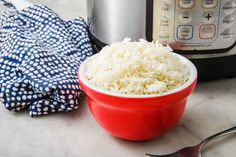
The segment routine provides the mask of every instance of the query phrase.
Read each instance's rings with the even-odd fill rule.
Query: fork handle
[[[236,126],[233,127],[228,129],[213,135],[209,137],[202,141],[199,145],[202,147],[210,141],[224,136],[234,133],[236,133]]]

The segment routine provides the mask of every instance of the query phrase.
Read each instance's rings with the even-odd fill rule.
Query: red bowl
[[[87,62],[94,57],[97,57],[95,55],[84,61],[80,67],[78,76],[81,88],[85,92],[89,107],[92,114],[98,123],[108,132],[112,135],[124,139],[134,141],[139,141],[148,140],[159,136],[163,134],[176,125],[180,119],[185,109],[186,104],[188,95],[193,91],[196,85],[197,79],[197,71],[195,67],[189,60],[182,56],[175,54],[180,58],[181,62],[185,64],[189,67],[190,71],[190,77],[188,81],[181,86],[173,90],[161,94],[145,95],[130,95],[118,94],[107,91],[97,87],[90,83],[86,78],[85,73],[87,68]]]

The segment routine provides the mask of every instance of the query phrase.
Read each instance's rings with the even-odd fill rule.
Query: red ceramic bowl
[[[175,54],[180,58],[181,62],[185,64],[189,67],[190,71],[190,77],[188,81],[180,87],[170,91],[161,94],[149,95],[128,95],[116,94],[99,88],[90,83],[86,78],[85,73],[87,68],[87,62],[93,58],[97,56],[95,55],[84,61],[80,67],[79,72],[79,80],[81,88],[85,92],[90,110],[92,114],[98,123],[108,132],[112,135],[124,139],[134,141],[139,141],[148,140],[159,136],[166,132],[177,124],[181,117],[185,109],[186,104],[188,95],[192,92],[195,87],[197,80],[197,71],[195,67],[189,60],[182,56]]]

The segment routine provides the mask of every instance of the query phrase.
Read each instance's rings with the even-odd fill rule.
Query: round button
[[[193,30],[193,26],[189,25],[179,25],[177,28],[177,34],[176,34],[178,39],[181,40],[191,40],[193,37],[193,32],[194,34]]]
[[[192,17],[191,17],[190,13],[186,12],[179,14],[179,21],[182,23],[186,24],[191,22],[192,21]]]
[[[234,17],[230,16],[232,15],[226,15],[228,16],[224,17],[222,23],[223,23],[223,27],[227,28],[231,28],[233,25],[235,21]]]
[[[232,1],[228,1],[230,2],[226,2],[223,7],[223,10],[226,15],[232,14],[236,9],[236,2]]]
[[[195,3],[195,1],[193,0],[179,0],[179,7],[185,9],[193,8]]]
[[[215,36],[216,30],[216,26],[213,24],[203,24],[205,25],[201,25],[199,29],[199,35],[200,39],[213,39]]]
[[[214,21],[214,17],[212,12],[205,12],[204,14],[203,12],[202,19],[203,17],[203,22],[206,23],[210,23]]]
[[[223,39],[227,41],[231,39],[234,35],[233,31],[230,30],[230,29],[226,29],[220,34]]]
[[[215,8],[217,6],[218,2],[218,0],[202,0],[201,3],[203,8],[208,8],[206,9],[211,8]]]

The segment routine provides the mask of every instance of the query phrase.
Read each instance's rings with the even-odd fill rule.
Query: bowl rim
[[[179,54],[173,52],[173,54],[177,56],[183,64],[187,65],[188,68],[190,73],[188,81],[187,81],[182,85],[178,87],[173,89],[166,92],[155,94],[141,95],[125,94],[117,93],[103,89],[99,87],[94,85],[87,80],[85,74],[85,72],[87,68],[87,63],[98,55],[99,54],[96,54],[88,58],[84,61],[82,63],[79,68],[78,72],[78,76],[79,82],[83,84],[93,90],[99,93],[101,93],[107,95],[116,97],[131,98],[147,98],[160,97],[169,95],[180,92],[181,91],[192,85],[197,79],[197,70],[195,66],[190,60],[183,56]]]

